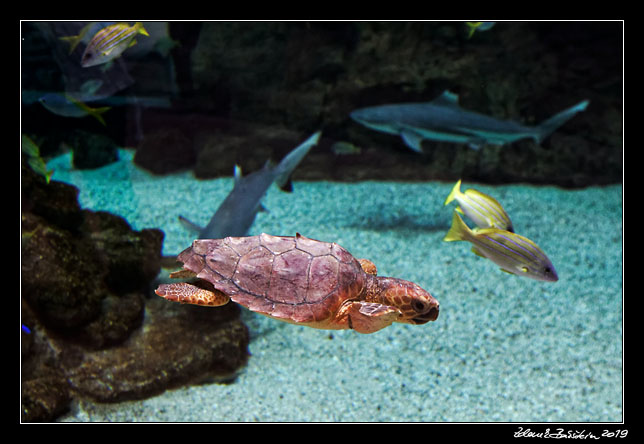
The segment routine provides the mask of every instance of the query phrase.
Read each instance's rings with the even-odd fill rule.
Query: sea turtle
[[[183,270],[169,274],[173,278],[197,277],[196,281],[166,284],[161,284],[156,290],[156,294],[171,301],[198,305],[217,306],[226,304],[230,299],[254,311],[282,321],[323,329],[353,329],[361,333],[372,333],[397,322],[420,324],[435,320],[439,313],[439,302],[415,283],[395,278],[376,276],[375,264],[367,260],[357,260],[345,249],[335,243],[329,243],[307,238],[298,233],[295,237],[272,236],[267,234],[247,237],[227,237],[223,239],[198,239],[178,256],[177,260],[183,263]]]

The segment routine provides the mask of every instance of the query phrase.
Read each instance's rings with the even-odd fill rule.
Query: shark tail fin
[[[569,120],[579,112],[584,111],[587,107],[589,103],[588,99],[581,102],[571,107],[556,114],[547,120],[538,125],[537,130],[536,138],[539,143],[541,142],[557,129]]]
[[[277,177],[275,181],[280,188],[284,190],[292,190],[292,184],[290,184],[290,178],[293,171],[313,146],[315,146],[318,142],[321,132],[318,131],[284,157],[281,162],[277,166]]]

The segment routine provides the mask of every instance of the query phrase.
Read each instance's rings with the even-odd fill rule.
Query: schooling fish
[[[180,222],[189,229],[199,232],[198,239],[218,239],[230,236],[234,237],[245,236],[255,220],[256,214],[264,208],[261,202],[269,187],[275,182],[282,189],[290,188],[290,177],[293,171],[312,147],[318,143],[321,132],[316,132],[283,158],[278,165],[273,167],[267,162],[263,168],[246,176],[242,177],[240,171],[236,168],[234,187],[216,211],[206,227],[202,228],[179,215]]]
[[[136,22],[132,27],[125,23],[119,23],[112,25],[106,27],[97,32],[88,44],[81,58],[81,66],[85,67],[89,67],[106,63],[118,57],[128,48],[136,44],[135,37],[139,34],[150,36],[141,22]]]
[[[556,270],[546,255],[534,242],[520,235],[504,230],[493,228],[471,230],[456,212],[454,213],[451,227],[443,241],[467,241],[473,244],[472,252],[482,257],[489,259],[501,267],[501,270],[513,274],[537,280],[554,282],[558,280]]]
[[[585,110],[589,102],[585,100],[553,116],[536,127],[528,127],[512,121],[498,119],[461,108],[458,103],[458,95],[445,90],[442,95],[430,102],[393,104],[369,107],[356,110],[350,114],[351,118],[369,128],[382,132],[401,136],[406,145],[415,151],[422,152],[422,141],[426,139],[445,142],[465,143],[476,150],[485,144],[502,145],[527,138],[540,142],[579,112]]]
[[[460,191],[461,180],[459,179],[446,199],[443,205],[447,205],[455,199],[459,205],[456,210],[464,214],[475,223],[478,228],[496,228],[510,232],[514,232],[511,220],[505,210],[497,200],[486,194],[474,189],[469,189],[464,192]]]

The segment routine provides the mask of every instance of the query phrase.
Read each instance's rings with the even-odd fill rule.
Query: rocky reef
[[[166,302],[156,296],[150,297],[152,282],[160,271],[163,234],[159,229],[133,230],[123,218],[106,212],[94,212],[80,208],[77,199],[78,189],[53,180],[48,185],[43,177],[34,173],[23,159],[22,174],[21,308],[22,312],[22,421],[51,421],[67,410],[73,398],[87,398],[100,402],[114,402],[148,397],[173,387],[207,379],[230,379],[245,364],[248,354],[248,331],[239,318],[239,308],[232,303],[220,310],[199,310]]]
[[[295,172],[295,180],[452,180],[460,178],[490,183],[523,182],[578,187],[594,184],[619,183],[622,175],[621,24],[610,22],[499,22],[491,30],[468,37],[464,22],[209,22],[201,24],[185,76],[173,109],[160,113],[151,110],[142,116],[149,132],[175,118],[181,128],[185,110],[200,114],[207,125],[183,133],[194,142],[191,156],[196,176],[206,178],[231,174],[233,162],[240,164],[245,172],[262,166],[267,152],[277,159],[288,150],[283,145],[317,129],[323,129],[322,141]],[[590,99],[590,106],[540,144],[528,139],[501,147],[490,145],[476,152],[464,144],[425,142],[422,156],[409,150],[397,136],[374,132],[349,119],[349,113],[356,108],[388,103],[430,101],[447,89],[459,95],[462,108],[533,126],[583,99]],[[155,172],[166,160],[161,156],[138,156],[137,164]],[[345,154],[334,152],[333,143],[344,140],[360,148],[359,153]],[[185,27],[175,31],[178,39],[187,31]],[[164,152],[161,144],[155,152]]]

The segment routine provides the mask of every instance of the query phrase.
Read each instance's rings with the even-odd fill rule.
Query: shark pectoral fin
[[[281,183],[277,183],[277,180],[276,182],[280,190],[287,192],[293,192],[293,186],[291,176],[289,176],[286,180]]]
[[[198,232],[202,232],[203,228],[192,222],[184,217],[180,215],[178,217],[180,223],[187,229],[191,231]]]
[[[422,148],[422,144],[423,136],[413,131],[405,129],[401,132],[401,136],[404,141],[406,145],[415,151],[421,153],[423,152]]]
[[[237,184],[241,180],[243,175],[241,166],[240,166],[236,164],[234,167],[234,184]]]

